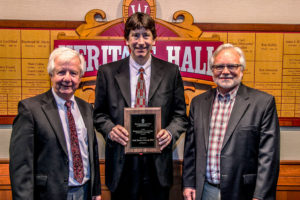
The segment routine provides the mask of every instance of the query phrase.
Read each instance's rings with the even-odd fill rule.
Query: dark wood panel
[[[291,200],[300,199],[300,161],[281,161],[281,167],[278,184],[277,191],[277,200]],[[9,165],[7,159],[0,159],[0,199],[11,200],[11,189],[9,177]],[[174,161],[174,168],[173,172],[174,178],[174,183],[171,189],[170,196],[170,200],[183,200],[182,196],[181,185],[182,161]],[[102,200],[110,200],[110,193],[108,189],[105,185],[105,177],[104,172],[105,168],[104,163],[105,165],[105,160],[100,160],[100,167],[102,186],[101,184],[102,192]]]
[[[249,31],[278,32],[300,32],[300,24],[243,24],[239,23],[235,24],[229,23],[194,23],[204,31]],[[5,28],[34,28],[57,29],[73,29],[86,22],[83,21],[51,21],[29,20],[0,20],[0,27]]]
[[[196,25],[204,31],[253,31],[272,32],[300,32],[300,25],[298,24],[241,24],[221,23],[195,23]]]
[[[85,22],[83,21],[52,21],[26,20],[0,20],[0,28],[36,28],[55,29],[74,29],[76,28],[83,23]]]
[[[0,124],[13,124],[13,121],[15,117],[13,116],[0,116]]]

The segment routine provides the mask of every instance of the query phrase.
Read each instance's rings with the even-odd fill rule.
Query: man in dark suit
[[[245,58],[241,49],[230,44],[223,44],[215,51],[210,60],[210,64],[213,75],[213,80],[217,85],[217,89],[212,89],[194,98],[192,101],[190,109],[190,123],[186,134],[184,152],[183,175],[183,192],[185,200],[199,199],[206,200],[248,200],[252,199],[267,200],[275,200],[276,192],[276,187],[279,169],[279,138],[280,132],[274,97],[264,92],[253,89],[243,85],[241,82],[245,65]]]
[[[51,90],[37,96],[20,101],[18,107],[18,114],[14,121],[10,145],[10,174],[13,199],[18,200],[101,200],[101,191],[99,169],[98,146],[94,130],[92,114],[93,110],[91,105],[80,99],[74,96],[74,91],[78,88],[81,78],[85,71],[85,62],[83,56],[77,52],[68,48],[62,47],[54,50],[49,57],[48,70],[53,85]]]
[[[96,85],[96,90],[94,114],[94,123],[97,130],[103,135],[106,140],[105,164],[106,176],[106,184],[111,192],[112,200],[126,199],[129,200],[138,200],[140,196],[144,199],[159,200],[164,200],[168,199],[170,187],[173,179],[172,174],[172,145],[171,140],[175,141],[185,129],[187,124],[183,85],[178,66],[156,58],[150,53],[152,47],[155,43],[156,36],[155,23],[151,17],[143,13],[135,13],[126,20],[124,36],[127,44],[131,51],[130,56],[122,60],[101,66],[99,68]],[[124,108],[129,107],[144,107],[142,106],[155,107],[161,107],[161,123],[162,129],[158,132],[157,139],[162,152],[160,154],[124,155],[124,147],[128,141],[128,133],[124,127]],[[136,95],[138,87],[137,83],[142,75],[144,81],[143,86],[145,93]],[[145,99],[137,100],[142,97]]]

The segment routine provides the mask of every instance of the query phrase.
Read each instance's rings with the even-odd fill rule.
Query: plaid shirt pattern
[[[235,100],[236,95],[238,88],[237,87],[223,96],[218,90],[213,104],[210,125],[208,152],[206,172],[206,178],[208,182],[215,184],[220,184],[220,158],[221,150],[225,133],[227,128],[227,126],[230,116]]]

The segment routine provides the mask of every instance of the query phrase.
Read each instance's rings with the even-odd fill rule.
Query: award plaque
[[[161,153],[156,137],[157,133],[161,130],[161,108],[157,107],[145,107],[143,108],[124,108],[124,123],[125,127],[129,134],[129,140],[125,149],[125,154],[149,153]]]

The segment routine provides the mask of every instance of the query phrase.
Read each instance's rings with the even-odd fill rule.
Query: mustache
[[[230,75],[222,75],[217,78],[224,78],[227,79],[225,78],[230,79],[235,77],[231,75]]]

